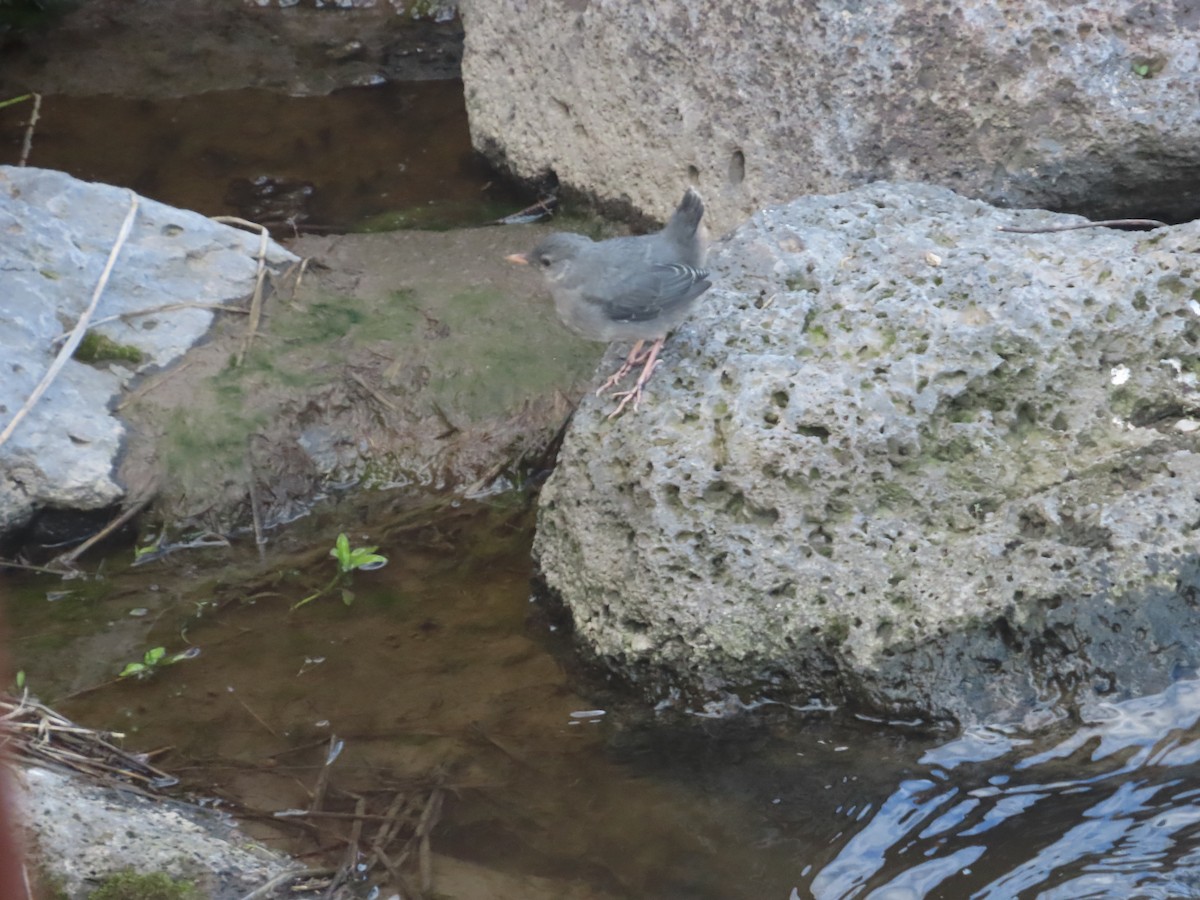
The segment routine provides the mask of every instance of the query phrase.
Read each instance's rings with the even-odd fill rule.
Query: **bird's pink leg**
[[[644,357],[640,355],[644,342],[638,339],[625,361],[618,370],[611,375],[596,391],[596,395],[599,396],[609,389],[617,386],[624,377],[637,365],[643,361]]]
[[[633,388],[627,391],[617,393],[613,396],[621,398],[619,404],[607,418],[611,419],[619,415],[632,400],[635,411],[638,408],[643,389],[654,371],[660,363],[658,355],[665,341],[665,336],[655,341],[645,359],[645,364]]]

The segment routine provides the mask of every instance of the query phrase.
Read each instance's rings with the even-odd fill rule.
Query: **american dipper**
[[[553,233],[542,240],[530,253],[507,256],[508,261],[537,266],[548,284],[561,322],[580,336],[596,341],[633,340],[637,341],[623,365],[596,391],[598,395],[615,386],[640,363],[643,367],[632,389],[615,393],[621,401],[608,418],[616,416],[632,401],[636,410],[644,387],[659,362],[658,356],[667,334],[683,321],[695,300],[709,288],[708,272],[703,269],[704,245],[698,230],[704,209],[700,196],[689,188],[667,225],[659,232],[644,236],[615,238],[598,242],[577,233]],[[642,350],[646,341],[654,341],[648,350]]]

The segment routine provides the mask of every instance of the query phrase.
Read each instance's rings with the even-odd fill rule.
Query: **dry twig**
[[[39,119],[42,96],[36,92],[32,94],[33,100],[33,105],[29,121],[24,136],[21,153],[18,164],[19,167],[25,167],[31,151],[32,142],[34,130]]]

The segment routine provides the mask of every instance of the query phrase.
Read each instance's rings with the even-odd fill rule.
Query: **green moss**
[[[851,627],[849,621],[843,618],[833,618],[828,622],[825,633],[828,643],[840,645],[845,642],[848,638],[851,632]]]
[[[799,292],[803,291],[810,292],[818,292],[821,286],[818,280],[807,273],[795,272],[785,278],[785,285],[788,291]]]
[[[90,900],[201,900],[201,895],[192,883],[187,881],[177,881],[162,873],[146,874],[137,873],[132,870],[123,870],[104,880],[90,896]]]
[[[970,456],[975,452],[974,442],[966,436],[956,436],[947,441],[933,444],[934,448],[933,457],[944,462],[957,462]]]
[[[77,361],[89,364],[106,361],[123,361],[135,364],[141,363],[144,357],[141,351],[137,347],[130,345],[122,345],[103,335],[93,331],[87,331],[72,357]]]
[[[877,491],[880,504],[886,508],[895,509],[901,509],[913,505],[914,501],[912,495],[907,489],[895,482],[890,481],[879,485]]]

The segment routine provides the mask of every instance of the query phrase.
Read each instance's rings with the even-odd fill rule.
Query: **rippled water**
[[[834,860],[811,872],[806,887],[792,896],[838,897],[1109,898],[1168,898],[1200,896],[1200,772],[1194,766],[1200,755],[1200,682],[1186,680],[1158,695],[1091,709],[1087,722],[1053,745],[1043,749],[1009,731],[979,729],[926,751],[919,760],[924,772],[904,780],[865,817],[860,814]]]

